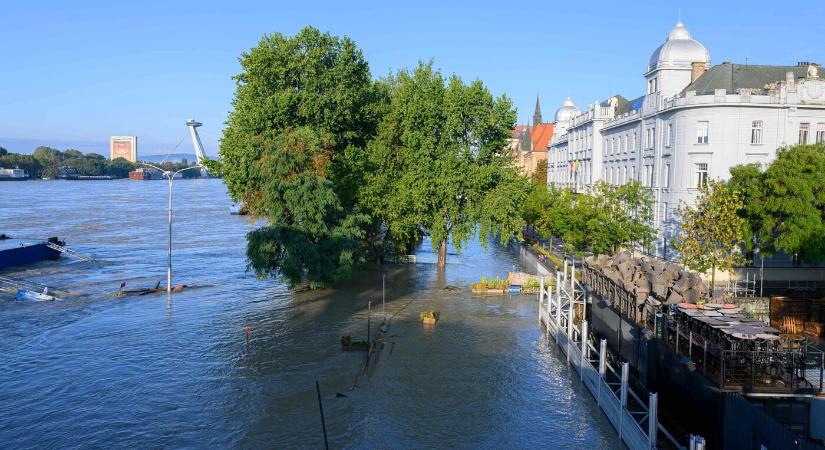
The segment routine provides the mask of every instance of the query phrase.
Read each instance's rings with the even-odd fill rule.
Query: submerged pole
[[[320,390],[319,383],[316,379],[315,385],[316,383],[316,390],[317,396],[320,412],[323,432],[325,448],[327,450],[329,449],[327,437],[323,407],[321,395]]]
[[[169,189],[168,198],[168,251],[167,274],[167,294],[171,294],[172,261],[172,196],[173,180],[174,176],[169,172],[167,172]]]
[[[542,312],[543,298],[545,294],[545,290],[544,277],[541,277],[540,282],[540,288],[538,297],[539,303],[539,309],[538,307],[539,315],[539,323],[541,320],[542,316]]]
[[[371,333],[370,329],[371,321],[371,301],[368,301],[368,313],[367,336],[367,356],[366,363],[367,367],[369,365],[370,353],[370,349]]]

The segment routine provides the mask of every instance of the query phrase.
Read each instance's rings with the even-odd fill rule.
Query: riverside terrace
[[[584,265],[584,281],[590,289],[620,314],[636,323],[647,339],[662,338],[678,355],[688,358],[691,370],[699,369],[723,391],[779,393],[794,395],[810,395],[822,392],[825,357],[822,351],[810,346],[805,336],[784,334],[756,319],[748,318],[735,304],[708,304],[701,307],[691,303],[667,304],[653,298],[640,298],[593,267]]]
[[[746,317],[737,306],[730,304],[712,304],[701,306],[684,303],[666,306],[666,314],[653,317],[657,337],[665,338],[669,345],[679,354],[689,358],[694,367],[716,382],[721,390],[732,391],[764,392],[807,395],[823,392],[823,352],[811,347],[804,336],[793,334],[783,334],[759,320]]]

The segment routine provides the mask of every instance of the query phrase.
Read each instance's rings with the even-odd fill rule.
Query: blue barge
[[[0,270],[13,267],[30,264],[47,260],[54,260],[58,259],[60,255],[60,251],[50,246],[50,244],[62,247],[64,243],[60,241],[55,237],[43,241],[16,239],[0,239]]]

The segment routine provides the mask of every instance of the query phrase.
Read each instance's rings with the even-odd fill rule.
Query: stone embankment
[[[634,295],[639,302],[643,302],[652,297],[655,301],[666,304],[695,303],[708,295],[707,287],[699,274],[685,269],[680,265],[644,257],[633,256],[626,252],[621,252],[612,257],[604,255],[585,257],[585,266],[605,276]]]

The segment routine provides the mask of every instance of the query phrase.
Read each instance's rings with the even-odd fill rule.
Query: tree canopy
[[[58,178],[60,167],[65,166],[76,168],[79,175],[108,175],[120,178],[128,177],[128,172],[135,169],[136,165],[122,158],[110,160],[100,154],[91,152],[86,154],[74,149],[60,151],[52,147],[40,146],[35,149],[31,155],[12,153],[0,154],[0,167],[14,168],[18,167],[25,170],[31,177]]]
[[[346,182],[346,164],[340,171],[336,164],[347,148],[361,146],[374,134],[377,121],[375,110],[378,96],[362,53],[349,38],[338,38],[308,26],[292,38],[277,34],[265,36],[258,45],[240,57],[242,72],[236,76],[236,93],[221,143],[221,173],[232,197],[243,201],[252,215],[269,218],[269,225],[249,233],[247,253],[250,265],[259,275],[281,275],[291,287],[306,282],[311,287],[326,286],[348,276],[361,259],[357,248],[371,220],[357,210],[351,185]]]
[[[448,239],[459,248],[478,231],[484,243],[489,235],[499,235],[503,241],[519,233],[523,224],[519,211],[527,192],[527,179],[517,173],[504,149],[516,116],[507,97],[494,98],[479,80],[466,84],[455,76],[445,78],[429,64],[421,64],[413,70],[402,70],[384,80],[373,81],[361,51],[347,37],[336,37],[308,26],[292,37],[276,34],[264,36],[256,47],[240,55],[241,73],[235,76],[236,92],[221,142],[220,159],[209,167],[220,171],[232,197],[243,202],[252,215],[268,219],[269,224],[248,234],[247,253],[249,265],[260,276],[279,276],[291,286],[323,287],[346,278],[360,265],[371,259],[382,262],[385,251],[407,251],[426,234],[443,250]]]
[[[650,224],[653,200],[650,191],[634,180],[624,185],[613,185],[603,182],[594,183],[592,191],[587,194],[577,194],[568,189],[561,189],[551,186],[547,189],[540,185],[536,185],[525,203],[523,212],[525,220],[534,225],[537,232],[544,237],[561,237],[568,250],[582,252],[589,249],[598,254],[611,254],[634,243],[646,246],[653,240],[654,230]]]
[[[679,233],[674,242],[674,246],[679,253],[681,262],[689,267],[702,273],[711,273],[711,292],[714,286],[716,270],[728,271],[746,261],[740,250],[745,236],[745,221],[738,214],[743,205],[739,192],[730,185],[720,181],[710,180],[707,185],[700,185],[700,193],[694,206],[679,205]]]
[[[825,186],[825,147],[819,145],[801,145],[779,149],[776,158],[763,173],[754,165],[732,167],[729,184],[743,193],[743,205],[738,214],[747,221],[746,232],[748,248],[756,243],[762,252],[769,255],[781,250],[788,254],[797,254],[804,262],[813,263],[825,260]]]
[[[361,192],[360,199],[382,222],[393,239],[402,245],[428,235],[439,254],[438,265],[444,267],[448,240],[460,251],[463,245],[478,232],[482,244],[486,245],[488,236],[499,236],[503,243],[520,233],[524,224],[519,211],[529,189],[527,179],[518,173],[506,148],[506,140],[515,121],[515,112],[507,97],[494,98],[480,80],[466,83],[454,75],[445,78],[431,63],[420,63],[414,70],[401,70],[386,81],[391,100],[388,112],[381,122],[376,139],[367,146],[368,164],[365,188]]]

